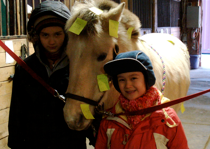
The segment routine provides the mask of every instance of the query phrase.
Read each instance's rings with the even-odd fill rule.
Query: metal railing
[[[80,1],[80,2],[85,0],[50,0],[53,1],[60,1],[64,3],[70,10],[73,5],[75,1]],[[28,4],[30,4],[32,8],[33,9],[40,3],[44,1],[47,1],[45,0],[28,0]]]
[[[27,0],[12,0],[14,1],[8,0],[0,0],[0,38],[10,38],[12,35],[14,39],[15,38],[21,38],[23,35],[23,38],[26,34],[26,30],[27,8]]]
[[[9,39],[14,38],[12,39],[19,38],[26,38],[27,32],[26,28],[27,26],[27,22],[30,16],[30,12],[28,12],[28,6],[31,7],[31,11],[32,10],[40,3],[47,0],[0,0],[0,39]],[[75,2],[76,1],[82,2],[86,0],[50,0],[53,1],[59,1],[63,2],[71,11],[71,9]],[[112,0],[119,3],[123,0]]]
[[[30,16],[30,13],[28,13],[28,9],[27,6],[30,6],[32,10],[40,3],[46,0],[0,0],[0,39],[9,39],[14,38],[12,39],[21,38],[26,38],[27,30],[26,32],[27,22]],[[54,0],[56,1],[60,1],[62,2],[71,10],[72,7],[75,1],[79,1],[81,2],[85,0]]]

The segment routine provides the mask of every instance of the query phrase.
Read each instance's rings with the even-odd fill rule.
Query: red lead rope
[[[42,78],[37,75],[25,62],[21,59],[12,51],[0,40],[0,46],[15,60],[16,60],[18,64],[24,68],[30,75],[44,86],[53,96],[57,97],[63,101],[65,102],[65,96],[64,98],[61,94],[60,96],[59,93],[45,82]],[[199,96],[208,92],[210,92],[210,89],[203,91],[184,97],[164,103],[160,105],[158,105],[148,108],[133,112],[125,113],[114,114],[114,116],[121,115],[140,115],[150,113],[160,109],[174,105],[178,103],[183,102],[192,98]]]
[[[50,86],[40,77],[30,68],[27,64],[12,51],[0,40],[0,46],[12,57],[13,57],[14,60],[21,66],[35,79],[40,83],[54,96],[56,96],[57,93],[55,89],[54,89]]]
[[[114,116],[123,115],[141,115],[153,112],[157,110],[159,110],[163,108],[171,106],[177,104],[181,102],[183,102],[192,98],[194,98],[203,94],[210,92],[210,89],[209,89],[207,90],[206,90],[193,94],[180,98],[167,102],[162,104],[147,108],[132,112],[128,112],[116,114],[114,114]]]

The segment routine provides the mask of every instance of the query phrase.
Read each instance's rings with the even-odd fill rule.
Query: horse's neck
[[[105,110],[109,109],[113,107],[117,101],[120,94],[114,87],[115,86],[111,85],[110,90],[106,92],[104,96],[105,96],[102,100],[101,102],[104,103],[104,108]]]

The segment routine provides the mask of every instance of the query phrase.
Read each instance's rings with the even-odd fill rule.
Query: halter
[[[95,106],[95,112],[99,114],[111,116],[114,116],[113,113],[105,111],[104,108],[104,106],[103,105],[99,105],[99,102],[101,101],[102,97],[99,99],[99,101],[95,101],[88,98],[87,98],[73,94],[69,93],[65,94],[66,99],[67,98],[70,98],[74,100],[81,101],[93,106]]]
[[[99,105],[99,103],[101,100],[103,96],[97,101],[95,101],[91,99],[87,98],[77,95],[70,93],[66,93],[65,96],[65,98],[72,98],[70,99],[81,101],[96,107],[97,111],[99,112],[99,111],[103,113],[105,112],[106,113],[105,111],[102,112],[102,111],[103,109],[103,107]],[[117,55],[119,51],[119,48],[117,44],[115,44],[115,47],[113,49],[113,58],[114,60]]]
[[[100,101],[95,101],[88,98],[87,98],[77,95],[69,93],[65,94],[66,99],[67,98],[70,98],[76,100],[81,101],[94,106],[98,106],[98,104],[101,100],[102,98],[98,100]]]

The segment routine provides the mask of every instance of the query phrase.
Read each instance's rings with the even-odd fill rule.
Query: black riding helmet
[[[38,18],[45,16],[52,16],[57,17],[61,21],[65,23],[70,18],[71,14],[69,10],[66,5],[59,1],[45,1],[41,3],[32,11],[30,18],[28,22],[27,28],[29,41],[32,41],[34,43],[36,40],[37,42],[37,33],[35,29],[34,24]],[[55,22],[56,24],[56,21]]]
[[[118,54],[114,60],[108,62],[104,65],[104,69],[107,74],[112,77],[113,82],[115,89],[119,92],[121,92],[119,88],[117,77],[117,75],[122,73],[129,72],[133,72],[138,71],[143,73],[145,80],[146,85],[146,89],[148,89],[155,84],[156,79],[154,73],[152,64],[149,58],[146,54],[139,50],[134,51],[126,52]]]

